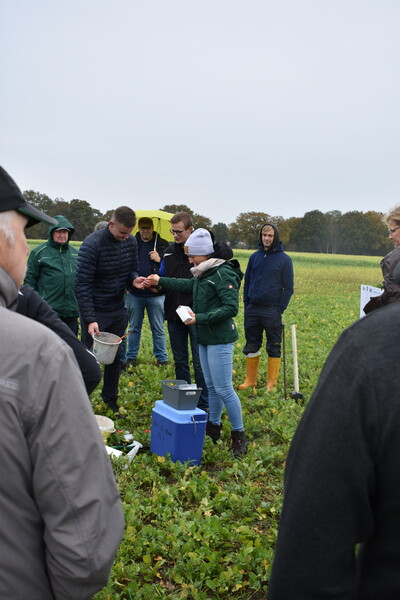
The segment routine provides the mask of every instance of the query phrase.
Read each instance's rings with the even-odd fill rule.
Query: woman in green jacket
[[[196,324],[201,365],[209,395],[209,419],[206,432],[216,444],[221,435],[221,415],[225,405],[231,426],[232,450],[234,455],[238,456],[247,452],[247,442],[243,427],[241,404],[232,384],[232,363],[234,343],[239,337],[233,318],[238,312],[238,292],[243,275],[236,261],[227,261],[211,256],[215,253],[209,231],[200,228],[192,233],[186,242],[185,249],[193,266],[191,270],[194,279],[179,279],[159,277],[156,273],[148,277],[149,284],[157,284],[166,289],[189,292],[193,294],[193,310],[189,311],[192,318],[184,323],[188,325]]]

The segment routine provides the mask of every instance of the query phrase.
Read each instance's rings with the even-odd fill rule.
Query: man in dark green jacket
[[[64,323],[68,325],[76,336],[78,332],[78,306],[74,291],[76,267],[78,252],[69,242],[75,230],[72,224],[62,215],[56,215],[57,224],[49,227],[48,240],[34,249],[29,257],[26,277],[24,283],[30,285],[50,305]]]

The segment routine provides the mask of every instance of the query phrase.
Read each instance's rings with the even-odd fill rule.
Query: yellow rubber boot
[[[256,383],[259,366],[260,359],[260,355],[250,357],[246,357],[246,377],[244,383],[238,386],[238,389],[245,389],[248,387],[255,387]]]
[[[268,366],[267,389],[268,391],[272,390],[276,386],[278,378],[281,358],[268,357]]]

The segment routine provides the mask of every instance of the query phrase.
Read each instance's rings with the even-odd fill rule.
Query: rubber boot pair
[[[257,378],[259,367],[260,355],[250,357],[246,357],[246,377],[244,383],[238,386],[238,390],[239,389],[243,390],[249,387],[255,387],[256,385]]]

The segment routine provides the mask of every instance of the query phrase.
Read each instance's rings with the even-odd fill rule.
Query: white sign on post
[[[360,318],[365,316],[363,308],[369,301],[373,297],[378,296],[382,294],[383,290],[379,288],[362,284],[361,283],[360,290]]]

